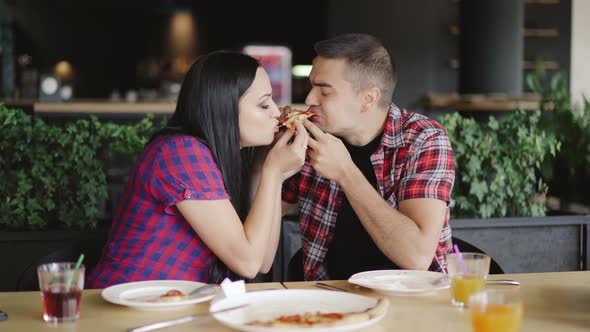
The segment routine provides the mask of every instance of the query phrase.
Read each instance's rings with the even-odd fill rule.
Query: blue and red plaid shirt
[[[207,282],[210,270],[217,258],[198,236],[177,208],[175,204],[186,199],[201,200],[212,200],[229,199],[223,183],[221,174],[208,147],[202,142],[191,136],[176,135],[158,137],[148,144],[140,156],[132,171],[127,187],[114,218],[108,241],[98,264],[87,278],[87,288],[102,288],[115,284],[136,281],[165,279],[186,280]]]
[[[398,109],[393,103],[389,109],[381,144],[371,157],[381,195],[393,208],[397,208],[398,202],[409,199],[426,198],[438,199],[450,203],[450,197],[455,175],[452,149],[445,129],[435,121],[418,114]],[[302,237],[303,268],[305,280],[320,280],[329,278],[325,257],[332,240],[337,219],[344,193],[334,181],[327,180],[315,172],[307,161],[301,172],[287,180],[283,187],[282,199],[289,203],[298,203],[300,225]],[[452,252],[451,231],[449,223],[450,214],[448,208],[444,224],[432,264],[429,269],[433,271],[446,271],[446,255]],[[360,243],[350,245],[361,246],[364,244]]]

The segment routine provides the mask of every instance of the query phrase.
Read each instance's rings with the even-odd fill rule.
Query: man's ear
[[[379,88],[375,86],[373,86],[364,91],[361,102],[362,102],[362,111],[366,111],[373,108],[378,102],[381,97],[381,92]]]

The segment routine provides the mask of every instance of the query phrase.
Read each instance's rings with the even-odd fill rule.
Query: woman
[[[283,181],[301,169],[309,137],[304,127],[299,122],[296,137],[289,143],[295,132],[287,130],[260,161],[258,167],[252,167],[250,147],[270,145],[274,141],[280,113],[272,98],[271,84],[268,75],[255,59],[241,53],[215,52],[200,58],[192,65],[183,82],[176,109],[168,127],[155,134],[143,150],[130,176],[129,182],[114,219],[109,239],[99,262],[88,278],[87,285],[91,288],[102,288],[119,283],[144,280],[177,279],[217,283],[233,273],[245,278],[253,278],[259,272],[268,273],[275,255],[280,229],[280,189]]]

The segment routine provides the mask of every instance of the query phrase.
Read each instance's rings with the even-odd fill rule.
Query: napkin
[[[221,283],[220,285],[223,292],[226,298],[228,298],[242,295],[246,293],[245,283],[244,280],[240,280],[233,282],[228,278],[225,278]]]

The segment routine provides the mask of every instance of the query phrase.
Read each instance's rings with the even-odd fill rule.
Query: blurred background
[[[201,54],[220,49],[241,49],[248,44],[285,45],[292,53],[292,63],[311,64],[313,42],[326,37],[328,1],[301,1],[296,4],[282,4],[285,9],[280,9],[276,1],[240,2],[167,0],[91,1],[60,0],[56,1],[15,0],[1,0],[0,5],[0,17],[2,21],[3,69],[3,97],[36,97],[34,79],[27,79],[30,72],[36,72],[37,81],[43,74],[57,74],[63,84],[70,84],[75,98],[124,98],[129,91],[140,99],[166,98],[174,94],[175,83],[179,83],[192,62]]]
[[[399,106],[424,110],[423,98],[456,93],[504,93],[515,95],[530,91],[522,75],[542,67],[549,71],[560,70],[571,76],[573,90],[589,84],[577,82],[583,75],[584,61],[576,62],[577,58],[588,59],[588,46],[578,47],[588,29],[584,14],[589,15],[588,2],[567,0],[478,1],[471,5],[451,0],[386,1],[370,0],[361,3],[351,0],[304,0],[286,3],[273,1],[242,2],[183,0],[74,1],[0,0],[2,72],[1,97],[38,99],[40,78],[45,74],[57,75],[61,84],[68,87],[61,99],[115,99],[142,100],[173,99],[183,75],[197,56],[217,49],[241,49],[247,45],[285,46],[291,53],[288,66],[311,65],[314,42],[342,32],[364,32],[376,35],[391,49],[399,72],[399,82],[394,95]],[[298,67],[296,75],[291,77],[291,102],[302,103],[307,92],[306,67]],[[462,87],[459,79],[463,71],[467,73]],[[465,15],[459,15],[463,4]]]

